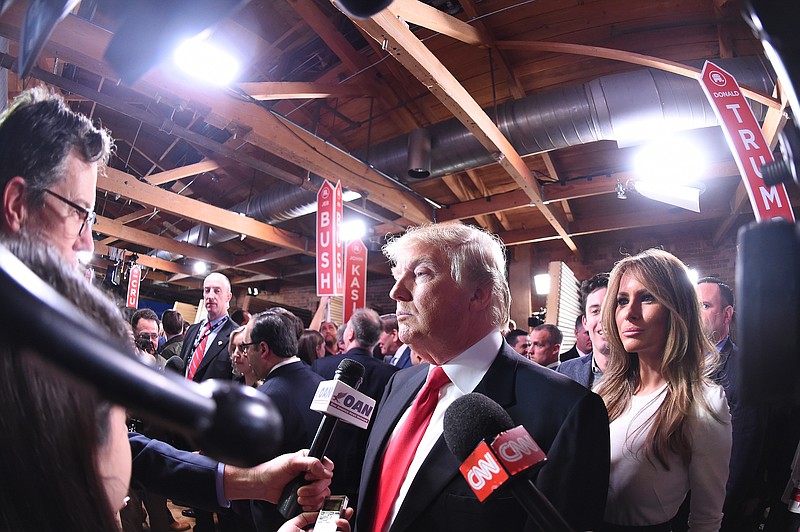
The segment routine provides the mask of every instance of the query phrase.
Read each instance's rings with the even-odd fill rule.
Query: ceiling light
[[[201,275],[205,273],[208,269],[208,266],[205,262],[201,261],[196,261],[193,265],[192,269],[195,275]]]
[[[646,180],[634,181],[634,187],[639,194],[650,199],[696,212],[700,212],[699,197],[703,190],[697,188],[685,186]]]
[[[183,41],[176,49],[173,55],[174,62],[182,71],[194,77],[213,84],[222,86],[227,85],[234,81],[239,71],[239,63],[233,56],[208,41],[205,36],[201,35]]]
[[[340,239],[345,242],[352,240],[363,238],[366,234],[366,227],[363,221],[359,219],[343,222],[340,226]]]
[[[674,184],[686,184],[696,180],[703,174],[707,164],[702,150],[697,144],[678,137],[670,137],[656,140],[641,148],[634,158],[634,171],[637,178],[642,180],[655,181]]]
[[[615,188],[617,199],[624,200],[628,199],[627,198],[626,192],[625,188],[621,182],[617,182]]]
[[[538,274],[534,276],[534,280],[535,290],[538,295],[545,295],[549,294],[550,290],[550,275],[547,273],[543,274]]]

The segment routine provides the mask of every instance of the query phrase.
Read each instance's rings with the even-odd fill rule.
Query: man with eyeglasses
[[[78,252],[94,250],[90,227],[94,221],[95,191],[98,167],[106,164],[112,141],[105,130],[95,128],[85,116],[72,112],[61,99],[40,86],[23,92],[0,116],[0,233],[9,236],[21,236],[44,243],[61,255],[66,262],[77,265]],[[205,456],[178,450],[162,442],[133,433],[129,435],[133,462],[132,485],[210,509],[229,506],[230,500],[259,498],[276,503],[284,486],[299,474],[306,473],[313,483],[300,489],[301,504],[319,508],[328,490],[332,467],[330,463],[299,455],[282,456],[253,468],[239,468],[222,464]]]
[[[153,310],[146,308],[135,311],[131,318],[131,325],[136,343],[137,347],[140,347],[149,354],[154,355],[158,347],[158,343],[160,324],[157,314]]]

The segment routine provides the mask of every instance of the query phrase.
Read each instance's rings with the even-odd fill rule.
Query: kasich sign
[[[347,323],[355,310],[366,306],[366,284],[367,250],[363,243],[360,239],[355,239],[347,243],[345,247],[344,293],[343,304],[343,322]]]
[[[701,84],[719,120],[745,185],[757,221],[781,218],[794,222],[794,217],[786,190],[783,184],[771,187],[764,186],[761,168],[765,163],[773,161],[772,153],[760,128],[735,79],[729,73],[707,60],[702,71]]]

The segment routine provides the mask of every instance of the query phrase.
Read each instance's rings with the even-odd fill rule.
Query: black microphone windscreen
[[[340,380],[349,386],[356,389],[360,386],[362,380],[365,372],[364,366],[359,362],[349,358],[344,358],[338,365],[334,378]]]
[[[178,355],[174,355],[167,360],[165,364],[165,368],[180,374],[184,373],[185,367],[185,363],[182,358]]]
[[[445,411],[443,422],[443,433],[446,444],[450,450],[460,461],[464,461],[474,450],[482,440],[494,437],[500,433],[514,427],[514,422],[506,411],[496,402],[482,394],[473,392],[456,399]]]

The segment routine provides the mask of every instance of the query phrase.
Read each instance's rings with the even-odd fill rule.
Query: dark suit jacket
[[[408,345],[402,345],[399,349],[404,350],[397,362],[397,363],[394,367],[400,369],[404,369],[412,366],[413,365],[410,357],[411,349]]]
[[[232,368],[228,348],[230,333],[238,327],[229,317],[217,332],[212,344],[206,346],[206,351],[192,380],[197,383],[210,379],[218,379],[229,380],[233,379]],[[190,326],[185,335],[181,351],[181,356],[188,369],[193,351],[194,342],[199,332],[203,321]]]
[[[505,408],[515,422],[523,425],[549,457],[548,461],[535,478],[536,485],[576,530],[596,529],[602,521],[608,488],[609,462],[609,436],[607,412],[600,398],[567,378],[521,357],[505,344],[475,391],[488,396]],[[497,494],[483,503],[479,503],[458,469],[460,462],[452,455],[441,436],[416,476],[390,531],[480,531],[493,530],[514,531],[533,528],[521,506],[508,494]],[[427,374],[427,364],[397,372],[389,382],[370,435],[362,473],[359,508],[356,517],[356,532],[369,532],[375,505],[374,495],[383,454],[392,429],[422,387]]]
[[[559,355],[559,359],[562,363],[568,360],[570,360],[581,357],[575,344],[567,351]]]
[[[726,518],[723,522],[723,529],[735,524],[736,517],[741,514],[746,499],[753,494],[752,489],[757,483],[757,475],[760,464],[758,458],[762,455],[767,419],[767,410],[762,406],[744,403],[739,395],[737,388],[739,350],[729,337],[720,351],[720,365],[712,376],[714,381],[723,386],[728,402],[731,414],[732,434],[732,448],[728,480],[726,488],[726,497],[723,510]]]
[[[595,376],[592,371],[592,355],[580,357],[562,362],[558,367],[556,371],[567,376],[590,390],[595,381]]]
[[[334,461],[335,472],[331,485],[331,492],[336,495],[346,494],[352,502],[351,506],[355,508],[358,500],[358,490],[365,451],[370,427],[365,430],[343,423],[338,423],[333,434],[327,455]],[[333,379],[336,369],[343,358],[349,358],[359,362],[365,367],[365,375],[358,390],[379,402],[389,379],[399,369],[373,357],[369,351],[357,347],[340,356],[327,357],[315,360],[310,368],[327,380]],[[373,413],[377,410],[378,403]]]
[[[132,482],[133,486],[158,495],[183,501],[195,507],[212,511],[219,508],[216,490],[216,474],[218,462],[206,456],[177,449],[157,440],[152,440],[140,434],[129,432],[129,439],[132,455]]]
[[[312,371],[305,363],[299,361],[278,368],[270,373],[258,390],[268,396],[273,402],[283,418],[284,428],[283,442],[277,454],[291,453],[310,446],[322,418],[321,414],[309,409],[319,383],[324,379]],[[252,501],[252,515],[258,532],[275,531],[287,520],[279,514],[276,506],[263,501]]]

